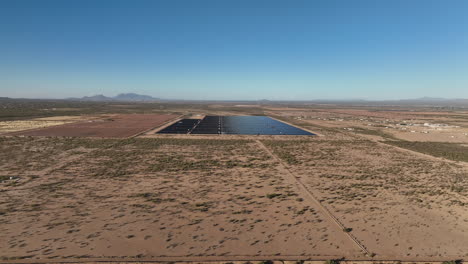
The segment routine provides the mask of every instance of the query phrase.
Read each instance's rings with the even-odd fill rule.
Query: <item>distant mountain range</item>
[[[425,97],[410,99],[388,100],[376,100],[354,99],[337,99],[319,100],[321,99],[295,101],[287,100],[269,100],[265,99],[255,100],[195,100],[165,99],[157,98],[147,95],[142,95],[134,93],[122,93],[113,97],[109,97],[101,94],[92,96],[86,96],[79,98],[51,99],[14,98],[4,97],[0,97],[0,101],[23,100],[64,100],[90,102],[207,102],[212,103],[216,102],[245,103],[254,103],[262,105],[273,104],[340,104],[381,106],[386,105],[406,106],[410,105],[429,106],[457,106],[468,107],[468,99],[444,98]]]
[[[443,98],[425,97],[421,97],[423,98],[409,99],[394,100],[380,101],[383,103],[397,104],[408,105],[414,104],[415,105],[426,105],[435,106],[439,105],[444,106],[457,106],[464,105],[464,106],[468,105],[468,99],[458,98],[460,99],[452,98]]]
[[[66,100],[85,101],[101,102],[110,101],[114,101],[135,102],[145,102],[158,101],[161,99],[146,95],[142,95],[134,93],[121,93],[116,96],[112,97],[108,97],[101,94],[92,96],[86,96],[79,98],[66,98]]]
[[[462,102],[468,102],[468,99],[458,98],[447,98],[429,97],[421,97],[423,98],[411,99],[403,99],[399,101],[411,101],[428,102],[443,102],[447,101]]]

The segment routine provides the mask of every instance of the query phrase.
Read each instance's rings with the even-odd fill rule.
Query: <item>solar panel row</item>
[[[200,119],[183,119],[159,131],[158,133],[167,134],[188,134],[193,128],[193,127],[201,121]]]
[[[192,134],[222,134],[223,122],[223,117],[221,116],[205,116],[205,118],[195,127],[191,133]]]
[[[266,116],[227,116],[223,118],[223,125],[222,134],[237,134],[260,135],[315,135],[305,130],[287,124],[277,120],[271,118]]]

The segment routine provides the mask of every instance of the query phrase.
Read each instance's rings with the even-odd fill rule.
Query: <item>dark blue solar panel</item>
[[[222,133],[222,129],[223,117],[221,116],[205,116],[199,124],[195,127],[191,133],[192,134],[220,134]]]
[[[309,132],[266,116],[207,116],[192,130],[191,134],[234,134],[257,135],[316,135]]]
[[[157,133],[164,134],[187,134],[192,130],[194,126],[200,122],[200,119],[183,119],[179,121],[157,132]]]

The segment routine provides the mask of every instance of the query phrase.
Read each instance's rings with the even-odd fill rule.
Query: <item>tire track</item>
[[[345,227],[333,213],[319,201],[319,200],[306,186],[302,181],[289,170],[281,159],[277,156],[267,147],[259,140],[255,140],[257,144],[271,156],[275,160],[280,164],[280,168],[289,176],[289,180],[294,183],[301,190],[308,195],[310,199],[334,222],[341,231],[345,233],[354,244],[364,253],[368,256],[371,255],[365,246],[353,235],[349,232],[344,232]]]

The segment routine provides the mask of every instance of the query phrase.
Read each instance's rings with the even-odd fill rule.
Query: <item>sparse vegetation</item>
[[[437,157],[445,158],[451,160],[468,162],[468,147],[462,144],[456,143],[430,142],[420,142],[398,141],[385,141],[384,143],[419,152],[431,155]]]
[[[113,108],[118,112],[205,113],[216,110],[247,114],[259,113],[283,115],[285,121],[319,131],[321,137],[241,136],[162,136],[156,135],[146,138],[112,139],[18,137],[0,137],[0,224],[3,230],[0,248],[5,259],[34,259],[58,258],[73,250],[77,255],[64,256],[72,258],[94,258],[117,252],[115,248],[100,249],[96,244],[111,239],[121,255],[128,254],[132,258],[161,255],[170,256],[175,253],[197,256],[228,256],[242,253],[239,246],[240,241],[253,254],[266,257],[288,255],[308,257],[349,255],[360,256],[360,250],[349,237],[354,237],[371,252],[366,257],[371,260],[377,252],[379,259],[386,259],[387,245],[392,245],[392,252],[405,251],[405,258],[422,257],[429,251],[420,237],[427,237],[432,242],[431,254],[443,256],[449,246],[453,256],[464,252],[466,242],[453,239],[466,224],[463,213],[468,205],[466,169],[462,163],[456,164],[397,150],[391,146],[398,146],[439,157],[465,162],[466,143],[445,143],[401,141],[379,132],[387,129],[388,120],[352,117],[353,109],[319,109],[315,106],[290,106],[282,108],[257,106],[243,108],[199,105],[175,105],[150,103],[148,107],[135,104],[119,106],[112,104],[91,109],[93,104],[79,106],[77,110],[54,110],[60,114],[67,111],[83,113],[87,111],[108,112]],[[150,248],[144,254],[127,250],[128,244],[143,242],[157,246],[157,251]],[[324,210],[328,211],[348,228],[341,230]],[[381,136],[389,146],[377,143],[375,137],[358,136],[357,134]],[[52,110],[40,110],[37,115],[55,115]],[[398,228],[401,221],[405,223],[407,233]],[[409,127],[408,123],[399,120],[394,123]],[[273,262],[256,260],[249,264]],[[264,144],[271,153],[260,146],[257,140]],[[368,129],[356,129],[369,123]],[[460,264],[454,260],[442,264]],[[381,244],[383,233],[388,241]],[[337,259],[325,263],[338,264]],[[443,235],[433,230],[445,230]],[[464,122],[458,116],[456,122]],[[310,198],[310,193],[319,203]]]
[[[449,261],[443,261],[442,264],[460,264],[463,262],[460,260],[453,260]]]
[[[369,129],[361,127],[352,127],[352,131],[359,134],[369,135],[382,137],[383,139],[390,140],[394,140],[398,139],[396,138],[392,135],[388,133],[386,133],[378,129],[379,128],[373,129]]]
[[[266,197],[270,199],[274,199],[273,198],[281,196],[281,194],[277,193],[269,193],[271,194],[267,194]]]

